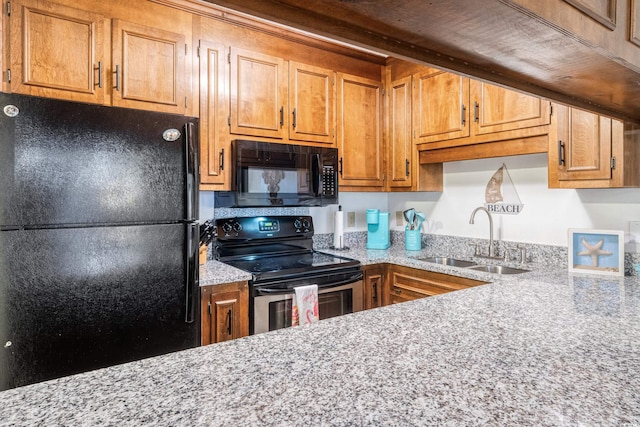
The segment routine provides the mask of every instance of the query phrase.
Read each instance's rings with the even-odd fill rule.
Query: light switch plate
[[[347,212],[347,227],[355,227],[355,212]]]

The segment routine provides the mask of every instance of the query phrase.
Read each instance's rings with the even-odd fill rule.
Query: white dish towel
[[[310,324],[319,320],[318,301],[318,286],[316,285],[294,287],[295,292],[292,303],[292,326]]]

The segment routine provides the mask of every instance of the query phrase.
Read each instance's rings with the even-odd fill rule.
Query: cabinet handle
[[[373,301],[377,301],[377,281],[373,283],[373,294],[372,299]]]
[[[339,173],[342,178],[343,175],[343,159],[344,158],[340,157],[339,162]]]
[[[116,81],[115,84],[115,90],[118,91],[120,90],[120,76],[119,65],[116,65],[115,70],[115,77]]]
[[[565,164],[564,153],[564,144],[560,139],[558,142],[558,165],[561,166]]]
[[[478,123],[479,121],[479,106],[478,102],[474,102],[474,122]]]
[[[100,60],[98,63],[98,70],[97,68],[98,74],[98,85],[97,83],[98,88],[102,88],[103,87],[102,76],[102,63]]]
[[[220,171],[223,171],[224,169],[224,148],[222,148],[220,154],[220,163],[219,161],[220,168],[219,166]]]
[[[295,129],[296,127],[296,122],[297,124],[296,118],[297,114],[296,113],[296,108],[294,108],[292,113],[293,117],[292,127]]]
[[[407,178],[410,174],[409,168],[410,164],[409,160],[407,158],[405,161],[405,173]]]
[[[400,288],[396,287],[394,287],[394,292],[398,294],[401,294],[402,292],[402,290]]]
[[[464,104],[463,104],[461,108],[461,125],[464,127],[466,124],[466,108]]]
[[[227,332],[230,337],[232,334],[232,311],[233,310],[229,309],[227,315],[227,324],[228,324],[227,328]]]
[[[281,127],[284,126],[284,107],[282,106],[280,110],[280,125]]]

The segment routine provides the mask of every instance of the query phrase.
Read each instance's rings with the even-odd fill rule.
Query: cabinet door
[[[416,143],[432,142],[465,137],[469,136],[469,79],[458,75],[431,68],[426,67],[424,72],[414,75],[413,90],[413,122],[414,136]]]
[[[401,266],[389,266],[388,276],[389,282],[390,304],[422,298],[480,285],[486,283],[481,281],[440,273],[432,272]]]
[[[571,180],[584,180],[611,179],[612,175],[611,163],[612,151],[612,119],[579,109],[558,106],[556,115],[557,125],[557,137],[550,144],[558,144],[554,147],[550,145],[549,159],[549,168],[556,168],[558,181]]]
[[[471,84],[471,98],[473,102],[473,119],[474,125],[473,134],[477,135],[516,130],[550,124],[550,103],[538,97],[525,94],[486,83],[473,80]]]
[[[340,184],[346,186],[361,187],[369,189],[383,187],[383,150],[381,132],[381,95],[382,83],[378,81],[350,75],[338,73],[337,78],[338,84],[337,95],[338,99],[337,140],[340,158],[339,173]]]
[[[12,12],[9,19],[10,35],[10,63],[11,75],[10,90],[16,93],[94,103],[103,103],[105,82],[104,43],[104,17],[98,14],[70,8],[41,0],[12,0],[11,5]]]
[[[112,54],[113,92],[112,105],[117,106],[144,109],[171,113],[184,114],[186,110],[185,73],[185,53],[186,47],[184,35],[162,29],[152,28],[120,20],[112,20]]]
[[[320,142],[331,144],[335,144],[335,73],[331,70],[290,61],[289,66],[289,107],[291,111],[291,121],[289,139],[296,140]]]
[[[394,188],[411,188],[412,184],[412,177],[411,170],[414,166],[413,161],[413,142],[411,136],[411,77],[410,76],[392,82],[389,91],[389,146],[387,151],[388,155],[387,159],[389,182],[389,187]]]
[[[285,67],[285,61],[281,58],[255,52],[248,51],[232,47],[230,56],[231,60],[231,133],[237,134],[279,138],[283,138],[288,127],[287,94],[287,71]]]
[[[367,266],[364,271],[364,285],[363,289],[364,293],[364,310],[384,306],[383,298],[384,274],[385,269],[381,266]]]
[[[202,334],[201,341],[203,345],[221,342],[242,337],[248,335],[248,286],[246,282],[234,282],[234,283],[212,286],[202,289]]]
[[[219,44],[201,40],[198,48],[200,75],[200,171],[201,190],[230,190],[230,136],[228,131],[227,120],[229,108],[228,103],[228,72],[225,46]]]

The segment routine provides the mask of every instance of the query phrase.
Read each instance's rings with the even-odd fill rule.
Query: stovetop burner
[[[320,252],[315,251],[310,253],[273,256],[264,255],[242,259],[229,260],[224,262],[232,266],[251,273],[254,275],[254,280],[259,280],[267,277],[272,278],[277,275],[287,275],[313,273],[334,270],[346,267],[359,266],[359,261],[348,258],[340,257]]]
[[[278,278],[291,278],[354,269],[359,270],[359,261],[341,256],[332,255],[312,249],[313,224],[310,216],[280,216],[276,217],[260,217],[221,219],[216,221],[218,236],[215,248],[216,258],[223,262],[252,274],[254,283],[265,281],[272,281]]]

